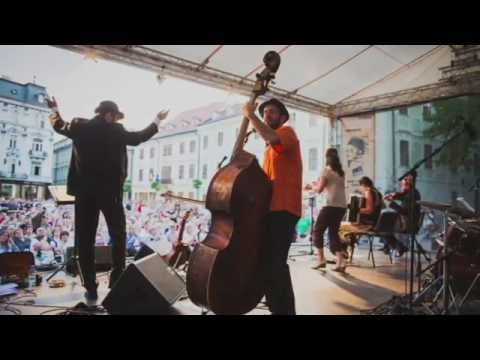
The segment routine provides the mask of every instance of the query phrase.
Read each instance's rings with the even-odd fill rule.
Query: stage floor
[[[356,250],[354,264],[347,269],[347,274],[339,274],[332,271],[333,265],[328,265],[326,271],[310,269],[315,263],[315,256],[305,255],[291,258],[289,262],[292,276],[296,301],[296,307],[298,315],[358,315],[363,310],[371,309],[389,300],[395,295],[405,294],[404,272],[405,268],[405,258],[399,259],[394,259],[394,265],[390,264],[388,257],[379,251],[375,251],[376,269],[372,268],[371,262],[367,260],[367,251],[364,247]],[[65,279],[67,286],[63,288],[50,289],[45,281],[47,273],[41,286],[34,289],[35,296],[23,292],[15,299],[11,299],[16,303],[10,306],[20,311],[22,315],[39,315],[47,311],[49,315],[59,314],[64,310],[56,307],[71,307],[85,300],[83,296],[84,290],[80,283],[80,279],[67,276],[62,273],[57,274],[55,279]],[[174,304],[175,309],[186,315],[200,315],[202,311],[187,299],[183,299]],[[96,275],[100,284],[98,305],[108,293],[108,273],[100,273]],[[268,311],[261,306],[251,312],[250,315],[269,315]],[[309,247],[293,246],[291,254],[297,254],[303,250],[309,251]],[[5,305],[0,305],[0,315],[13,314],[5,309]],[[17,305],[29,300],[31,304]]]

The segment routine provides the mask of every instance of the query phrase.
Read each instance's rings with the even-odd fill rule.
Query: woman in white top
[[[318,250],[319,262],[313,269],[326,268],[326,261],[324,253],[324,234],[327,229],[329,230],[329,239],[331,252],[336,255],[336,266],[333,271],[344,273],[346,268],[346,260],[344,255],[346,251],[346,245],[341,242],[339,235],[339,228],[342,220],[346,214],[347,204],[345,189],[345,175],[336,149],[331,148],[326,151],[326,166],[319,180],[312,185],[307,185],[306,190],[313,190],[319,193],[326,192],[327,204],[320,212],[314,227],[314,243]]]

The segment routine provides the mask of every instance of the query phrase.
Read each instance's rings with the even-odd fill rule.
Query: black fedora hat
[[[272,105],[279,109],[281,114],[286,116],[288,121],[290,117],[289,113],[287,109],[283,103],[278,100],[274,98],[271,99],[263,103],[259,106],[259,113],[263,118],[265,106]]]
[[[120,120],[124,118],[124,114],[119,110],[119,108],[115,102],[111,101],[102,101],[99,106],[95,109],[95,113],[98,114],[105,114],[109,112],[112,112],[120,116]]]

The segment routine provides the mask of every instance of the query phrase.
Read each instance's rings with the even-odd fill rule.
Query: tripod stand
[[[293,261],[295,257],[308,256],[312,256],[314,255],[313,244],[314,221],[313,208],[314,210],[315,204],[315,197],[312,197],[307,200],[309,200],[310,214],[310,226],[309,243],[310,251],[308,252],[304,251],[303,250],[301,254],[290,255],[289,258]]]
[[[80,275],[81,285],[84,286],[84,280],[78,256],[78,241],[77,230],[75,227],[74,242],[74,249],[73,254],[68,260],[64,258],[63,264],[57,269],[46,279],[47,283],[55,276],[61,271],[65,271],[66,267],[70,267],[73,269],[73,273]]]

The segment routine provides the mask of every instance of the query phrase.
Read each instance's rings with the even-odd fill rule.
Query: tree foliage
[[[439,101],[432,104],[431,111],[423,116],[428,128],[424,132],[426,137],[435,140],[444,141],[465,129],[465,124],[468,124],[478,135],[480,132],[480,96],[468,96]],[[437,165],[447,165],[452,171],[465,170],[470,170],[475,166],[479,166],[478,161],[478,141],[474,140],[466,131],[460,137],[448,146],[435,158]]]

